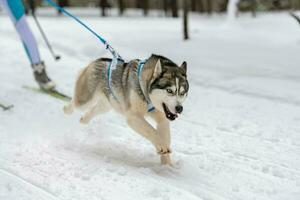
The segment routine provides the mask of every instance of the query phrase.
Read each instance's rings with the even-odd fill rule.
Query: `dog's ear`
[[[185,60],[181,65],[181,66],[179,67],[183,69],[185,74],[187,73],[187,64]]]
[[[158,59],[157,63],[156,63],[153,76],[156,77],[160,76],[160,75],[162,72],[162,67],[160,59]]]

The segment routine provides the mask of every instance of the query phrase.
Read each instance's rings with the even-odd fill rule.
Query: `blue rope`
[[[108,49],[113,56],[114,58],[118,59],[118,58],[123,60],[119,54],[107,43],[107,41],[94,31],[88,26],[84,23],[77,17],[72,14],[57,4],[51,0],[46,0],[51,6],[55,7],[55,8],[63,13],[76,21],[84,27],[95,36],[105,45],[106,45],[106,49]]]

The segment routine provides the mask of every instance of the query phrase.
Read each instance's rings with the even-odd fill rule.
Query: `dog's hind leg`
[[[99,114],[103,114],[109,111],[111,108],[108,101],[106,99],[101,101],[97,103],[95,104],[97,105],[92,106],[91,109],[86,112],[80,119],[80,123],[84,124],[88,124],[92,118]]]

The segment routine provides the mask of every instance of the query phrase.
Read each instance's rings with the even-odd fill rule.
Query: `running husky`
[[[162,56],[155,55],[151,55],[151,57],[145,61],[141,61],[137,59],[126,63],[119,60],[115,70],[110,70],[112,59],[102,58],[96,60],[91,63],[79,73],[76,83],[74,96],[69,104],[64,107],[65,114],[71,114],[75,108],[86,110],[86,113],[81,117],[80,122],[85,124],[98,114],[103,114],[107,112],[112,108],[123,115],[127,120],[128,125],[134,130],[150,141],[155,147],[157,151],[161,156],[161,163],[171,165],[170,152],[171,154],[170,143],[170,125],[169,121],[174,121],[183,110],[182,104],[187,96],[189,88],[187,77],[187,65],[184,61],[180,67],[170,60]],[[155,130],[145,119],[146,115],[153,119],[157,124]]]

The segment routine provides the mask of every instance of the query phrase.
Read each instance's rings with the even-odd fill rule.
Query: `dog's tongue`
[[[174,120],[177,118],[178,118],[178,114],[174,113],[171,112],[168,107],[164,104],[163,105],[164,109],[166,110],[166,114],[169,119]]]
[[[171,117],[174,121],[177,117],[178,119],[178,114],[174,114],[170,112],[168,115],[170,119]]]

